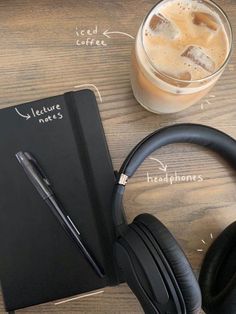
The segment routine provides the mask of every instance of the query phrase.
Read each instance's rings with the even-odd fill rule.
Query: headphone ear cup
[[[207,253],[203,262],[200,274],[199,281],[202,292],[203,304],[204,311],[208,314],[236,314],[236,222],[234,222],[225,229],[212,244]]]
[[[135,222],[147,228],[154,238],[161,249],[174,275],[183,296],[188,314],[192,313],[199,313],[201,306],[201,294],[199,286],[191,267],[184,253],[179,245],[173,236],[169,231],[158,219],[153,216],[149,214],[142,214],[135,218]]]
[[[136,272],[138,267],[139,267],[136,262],[136,258],[129,249],[126,244],[122,238],[115,243],[114,248],[114,252],[117,264],[120,269],[122,273],[122,277],[124,277],[128,285],[135,294],[146,313],[155,314],[159,314],[155,306],[149,296],[147,292],[148,288],[146,284],[145,280],[140,281],[140,279]]]
[[[132,223],[118,240],[115,244],[115,253],[117,262],[123,272],[122,276],[126,281],[142,305],[145,312],[149,314],[160,313],[184,313],[180,309],[179,301],[175,299],[170,291],[166,278],[167,274],[162,272],[166,272],[165,267],[160,259],[158,263],[157,262],[158,256],[154,258],[153,254],[158,255],[157,252],[150,252],[149,248],[145,240],[146,235],[139,232],[134,225],[134,223]]]

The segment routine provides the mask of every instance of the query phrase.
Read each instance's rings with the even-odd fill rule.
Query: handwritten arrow
[[[113,34],[121,34],[129,37],[133,39],[136,39],[131,35],[129,34],[124,32],[114,31],[109,31],[109,29],[108,29],[104,31],[103,34],[105,36],[108,38],[112,38],[108,35]]]
[[[17,113],[19,115],[27,120],[31,118],[30,114],[25,115],[21,114],[17,108],[15,108],[15,110]]]
[[[83,85],[78,85],[74,86],[74,88],[89,87],[87,86],[93,87],[96,91],[99,97],[101,103],[102,103],[102,99],[101,94],[99,90],[96,85],[92,84],[81,84]]]
[[[161,166],[162,167],[157,168],[160,170],[166,172],[167,170],[167,165],[164,165],[161,161],[156,158],[154,158],[150,157],[150,159],[155,161],[159,163]]]

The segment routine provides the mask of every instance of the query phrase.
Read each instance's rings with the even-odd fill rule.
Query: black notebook
[[[95,96],[90,90],[83,90],[28,103],[0,110],[0,194],[0,273],[1,285],[6,308],[9,311],[86,292],[117,283],[115,268],[112,261],[112,243],[114,239],[114,232],[111,215],[111,199],[114,182],[114,173],[100,118]],[[107,275],[103,278],[99,278],[76,245],[64,230],[29,180],[14,155],[19,151],[26,151],[32,153],[47,174],[57,198],[68,213],[79,230],[87,247]]]

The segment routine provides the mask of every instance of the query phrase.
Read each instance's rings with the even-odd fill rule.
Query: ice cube
[[[179,35],[179,31],[178,28],[165,17],[161,14],[159,13],[153,15],[149,23],[149,26],[152,32],[156,35],[162,35],[170,39],[174,39]]]
[[[193,19],[193,23],[197,25],[204,25],[208,27],[210,29],[216,31],[218,29],[219,25],[216,18],[210,14],[209,13],[201,12],[194,12],[192,13]]]
[[[191,60],[191,61],[197,65],[202,67],[204,69],[209,72],[214,72],[215,68],[215,63],[209,56],[205,54],[202,48],[197,46],[189,46],[182,54],[181,56],[186,57]]]
[[[187,71],[181,72],[177,74],[172,74],[168,72],[162,71],[160,72],[164,74],[164,76],[163,76],[160,74],[156,73],[157,76],[166,82],[172,85],[179,87],[185,87],[189,85],[191,80],[191,73]]]

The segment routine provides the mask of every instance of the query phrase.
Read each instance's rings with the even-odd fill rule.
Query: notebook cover
[[[1,284],[6,310],[13,310],[94,290],[117,282],[112,259],[112,243],[114,239],[114,233],[111,215],[111,199],[114,181],[113,169],[104,134],[95,97],[91,90],[83,90],[32,102],[0,110],[0,144],[1,148],[0,161],[0,272]],[[103,279],[99,278],[76,245],[67,234],[30,182],[14,155],[19,151],[27,151],[33,154],[45,171],[60,202],[72,219],[79,231],[87,247],[105,271],[106,275]]]

